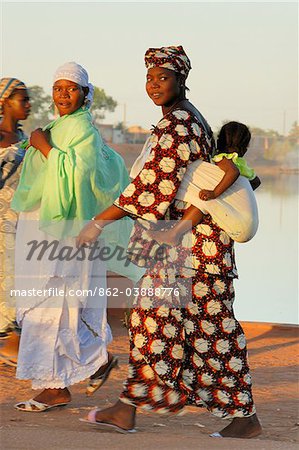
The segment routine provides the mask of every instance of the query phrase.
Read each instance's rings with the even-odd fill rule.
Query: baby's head
[[[232,121],[222,126],[222,127],[218,135],[217,144],[217,153],[229,153],[236,152],[240,157],[244,156],[247,150],[251,138],[251,134],[247,126],[241,123]]]

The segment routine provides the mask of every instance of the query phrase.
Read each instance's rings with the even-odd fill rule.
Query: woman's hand
[[[40,128],[37,129],[31,133],[30,140],[30,145],[31,145],[43,153],[43,155],[47,157],[48,154],[52,147],[49,142],[49,132],[48,130],[44,131]]]
[[[206,201],[209,200],[217,198],[214,192],[215,191],[205,190],[201,190],[199,194],[199,198],[202,200]]]
[[[96,241],[102,231],[95,226],[95,222],[93,221],[89,221],[84,227],[79,234],[76,239],[76,247],[79,248],[84,245],[87,245],[92,243]]]
[[[77,249],[85,244],[90,244],[96,241],[99,236],[103,230],[104,226],[115,221],[127,216],[129,214],[120,208],[119,208],[114,205],[112,205],[106,209],[96,216],[95,215],[94,220],[92,220],[86,224],[79,234],[76,239],[76,243]]]

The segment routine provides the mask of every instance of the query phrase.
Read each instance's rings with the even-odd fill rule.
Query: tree
[[[108,96],[102,88],[95,87],[94,90],[94,96],[93,103],[91,107],[91,111],[93,115],[95,122],[99,122],[105,118],[105,111],[114,112],[114,111],[117,105],[117,102],[110,96]]]
[[[290,141],[296,143],[294,144],[299,144],[299,126],[297,121],[295,121],[292,125],[292,127],[289,132],[288,137]]]
[[[124,132],[126,131],[126,127],[123,121],[119,122],[115,125],[115,127],[113,128],[120,130],[122,130]]]
[[[262,129],[258,127],[251,126],[249,127],[252,135],[255,136],[259,136],[275,138],[282,138],[282,136],[275,130],[270,129],[266,130]]]
[[[41,116],[47,112],[48,111],[50,111],[50,107],[53,102],[52,97],[49,95],[45,94],[45,93],[42,87],[36,85],[28,88],[29,90],[30,99],[31,107],[31,113],[35,115]]]
[[[24,124],[24,128],[25,132],[29,133],[38,127],[42,127],[47,124],[51,120],[53,112],[52,97],[44,92],[44,89],[39,86],[35,85],[28,88],[30,99],[31,107],[31,111],[30,115]]]

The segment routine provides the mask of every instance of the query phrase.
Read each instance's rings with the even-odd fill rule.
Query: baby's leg
[[[202,222],[203,218],[203,213],[195,206],[191,205],[185,212],[181,220],[173,227],[169,230],[165,231],[157,231],[149,232],[150,237],[161,243],[165,243],[169,245],[176,245],[179,243],[180,239],[184,233],[191,230],[191,228]]]

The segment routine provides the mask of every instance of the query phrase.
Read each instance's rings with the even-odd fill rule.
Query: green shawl
[[[71,114],[60,117],[43,128],[50,131],[50,142],[52,148],[47,158],[38,150],[31,146],[26,152],[19,184],[11,204],[12,208],[17,211],[27,211],[40,207],[39,228],[55,238],[73,237],[77,235],[86,221],[112,204],[129,183],[129,176],[122,157],[103,142],[99,133],[92,123],[90,111],[81,108]],[[132,225],[132,220],[126,218],[106,227],[102,235],[108,245],[119,245],[126,249]],[[108,268],[113,271],[117,271],[112,266]]]

